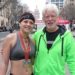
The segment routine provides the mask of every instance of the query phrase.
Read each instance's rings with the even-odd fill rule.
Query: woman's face
[[[34,21],[30,19],[25,19],[21,21],[20,24],[20,30],[21,30],[26,33],[31,33],[34,23]]]

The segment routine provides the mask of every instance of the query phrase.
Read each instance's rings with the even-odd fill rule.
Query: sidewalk
[[[75,38],[75,31],[72,32],[72,33]]]
[[[4,39],[5,38],[0,38],[0,44]]]

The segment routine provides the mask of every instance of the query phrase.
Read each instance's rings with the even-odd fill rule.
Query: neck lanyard
[[[23,50],[24,48],[24,52],[25,60],[28,61],[29,57],[29,53],[31,49],[29,42],[28,43],[28,47],[26,49],[25,43],[23,39],[23,37],[21,33],[19,31],[19,35],[21,42]]]

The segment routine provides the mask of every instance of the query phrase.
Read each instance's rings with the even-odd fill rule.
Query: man
[[[53,4],[50,4],[46,5],[46,6],[43,11],[42,14],[43,17],[42,17],[45,24],[45,27],[42,31],[42,29],[36,32],[33,36],[33,40],[35,41],[36,49],[36,54],[34,68],[34,75],[65,75],[65,64],[67,61],[67,65],[68,64],[71,75],[75,75],[75,41],[70,31],[67,31],[64,26],[61,26],[57,25],[57,18],[59,14],[59,12],[57,6]]]

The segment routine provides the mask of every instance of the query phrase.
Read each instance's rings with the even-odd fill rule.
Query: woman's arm
[[[6,74],[8,67],[9,59],[10,51],[12,43],[12,40],[10,35],[8,35],[5,39],[3,43],[2,50],[2,56],[3,60],[2,67],[0,67],[1,68],[0,72],[1,71],[0,75],[6,75]]]

